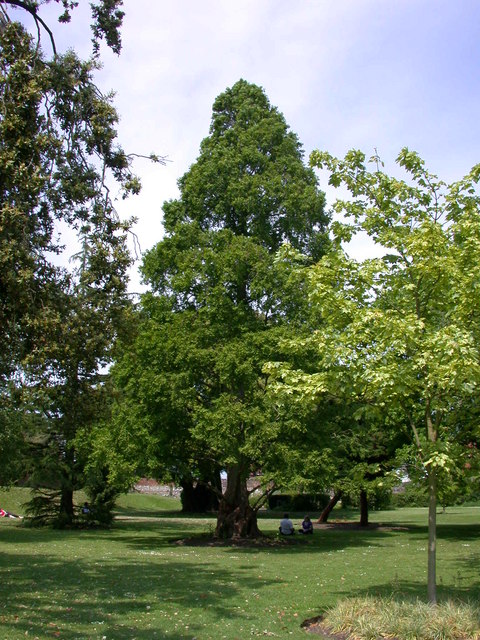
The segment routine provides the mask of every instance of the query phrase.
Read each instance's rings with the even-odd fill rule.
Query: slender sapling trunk
[[[330,500],[323,510],[318,519],[316,523],[326,523],[331,512],[334,508],[341,498],[343,493],[342,491],[337,491]]]

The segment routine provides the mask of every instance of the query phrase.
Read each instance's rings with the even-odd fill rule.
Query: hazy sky
[[[162,203],[178,194],[176,182],[197,158],[200,142],[208,133],[214,98],[241,78],[262,86],[304,146],[306,160],[311,150],[319,147],[339,156],[354,146],[369,155],[377,148],[387,171],[394,170],[394,159],[404,145],[421,153],[431,171],[450,181],[458,179],[480,160],[480,1],[474,0],[124,0],[123,48],[120,58],[103,49],[103,69],[97,77],[101,88],[116,91],[115,104],[121,116],[118,139],[127,151],[164,154],[170,161],[166,167],[139,162],[136,169],[144,184],[142,195],[118,206],[122,213],[131,213],[140,218],[136,229],[143,251],[162,238]],[[59,49],[71,45],[84,57],[90,51],[88,0],[80,0],[80,6],[67,26],[53,24]],[[44,15],[52,14],[54,9],[50,4]]]

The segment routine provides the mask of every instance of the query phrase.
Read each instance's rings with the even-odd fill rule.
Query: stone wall
[[[141,478],[134,486],[132,491],[145,494],[179,497],[182,490],[180,487],[176,487],[173,483],[167,485],[159,483],[153,479]]]
[[[133,486],[133,491],[140,493],[147,494],[167,496],[173,496],[177,497],[180,496],[182,489],[176,486],[172,483],[167,485],[161,484],[154,480],[149,478],[142,478]],[[247,480],[247,486],[249,490],[254,489],[260,485],[258,478],[252,477]],[[226,478],[222,478],[222,492],[225,492],[226,488]]]

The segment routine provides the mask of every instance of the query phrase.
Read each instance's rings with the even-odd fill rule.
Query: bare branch
[[[126,155],[127,158],[131,158],[135,157],[138,158],[147,159],[153,162],[159,163],[163,165],[164,165],[168,162],[173,162],[167,158],[169,157],[163,156],[159,156],[156,154],[152,153],[148,155],[135,153],[130,153]]]
[[[40,41],[40,29],[39,24],[43,27],[49,36],[54,54],[56,57],[57,53],[54,37],[52,32],[48,26],[44,21],[38,14],[37,10],[22,0],[0,0],[0,4],[4,5],[8,5],[23,9],[32,16],[36,24],[38,33],[38,41]],[[2,11],[5,13],[5,10]]]
[[[269,497],[270,497],[277,488],[277,486],[272,481],[271,487],[264,492],[252,506],[253,511],[258,511],[267,501]]]

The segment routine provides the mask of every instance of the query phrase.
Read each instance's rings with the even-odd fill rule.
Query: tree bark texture
[[[436,604],[437,600],[436,591],[436,518],[437,496],[437,474],[435,466],[431,464],[427,466],[429,503],[428,520],[428,566],[427,591],[428,601],[432,604]],[[432,418],[430,402],[427,402],[426,423],[428,440],[434,444],[437,442],[438,434],[437,429]]]
[[[215,537],[228,539],[233,538],[254,538],[262,536],[257,524],[257,512],[249,505],[249,497],[247,487],[247,477],[242,471],[240,465],[232,465],[227,468],[227,483],[226,490],[220,501],[215,533]]]
[[[61,470],[60,483],[60,502],[58,520],[60,526],[68,526],[72,524],[74,519],[74,502],[73,498],[74,492],[75,456],[75,452],[72,446],[67,446],[64,455],[64,460],[66,464],[66,469]]]
[[[73,493],[73,489],[70,487],[62,487],[61,492],[59,520],[63,526],[70,525],[73,523],[74,516]]]
[[[360,493],[360,526],[368,527],[368,503],[367,494],[366,490],[362,489]]]
[[[436,469],[431,466],[428,471],[429,508],[428,517],[428,578],[427,587],[428,601],[432,604],[436,604],[437,600],[436,593],[436,517],[437,495],[437,484]]]

